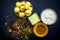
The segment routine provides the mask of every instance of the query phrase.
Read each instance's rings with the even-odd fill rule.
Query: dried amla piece
[[[8,30],[9,34],[10,32],[12,37],[17,37],[21,35],[21,24],[18,20],[14,20],[11,25],[11,26]]]
[[[7,30],[10,32],[12,32],[12,29]]]
[[[33,33],[33,27],[28,27],[27,30],[28,33],[31,34]]]
[[[19,14],[18,12],[19,17],[21,18],[25,17],[25,13],[24,12],[20,12]]]
[[[33,29],[34,34],[39,37],[43,37],[47,35],[48,33],[48,26],[45,24],[41,22],[40,22],[36,24]]]
[[[16,30],[19,30],[20,24],[20,22],[16,20],[16,22],[15,20],[12,24],[12,28]]]
[[[19,7],[15,7],[14,10],[15,13],[21,12],[20,11]]]
[[[19,7],[21,7],[21,3],[20,2],[16,2],[16,6]]]
[[[30,10],[26,10],[25,13],[26,16],[30,16],[32,14]]]

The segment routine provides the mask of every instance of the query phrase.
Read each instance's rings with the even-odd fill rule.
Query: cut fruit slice
[[[33,29],[34,34],[39,37],[43,37],[47,35],[48,33],[48,26],[41,22],[40,22],[36,24]]]

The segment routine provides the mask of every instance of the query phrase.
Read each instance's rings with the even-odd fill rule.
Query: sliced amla
[[[21,7],[21,3],[20,2],[16,2],[16,6],[19,7]]]
[[[19,7],[15,7],[14,10],[15,13],[21,12],[20,11]]]
[[[25,17],[25,13],[24,12],[20,12],[19,15],[20,19],[21,18]]]
[[[39,37],[43,37],[47,35],[48,33],[48,26],[45,24],[41,22],[40,22],[36,24],[33,29],[34,34]]]
[[[26,10],[25,13],[26,16],[30,16],[32,13],[30,10]]]

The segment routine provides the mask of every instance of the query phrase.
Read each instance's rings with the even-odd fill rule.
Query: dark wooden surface
[[[49,32],[47,36],[42,38],[40,38],[36,37],[33,33],[30,37],[30,39],[33,40],[58,40],[60,35],[60,23],[59,25],[60,21],[60,1],[58,0],[26,0],[29,1],[32,3],[33,7],[33,13],[36,12],[37,12],[40,17],[40,13],[41,13],[43,9],[47,8],[51,8],[55,10],[56,11],[58,16],[58,20],[57,20],[56,24],[49,26]],[[0,0],[0,40],[14,40],[6,36],[8,35],[6,29],[7,31],[8,26],[5,26],[4,23],[6,22],[9,24],[7,25],[12,24],[10,23],[16,19],[16,15],[14,13],[13,8],[15,7],[15,3],[18,1],[22,1],[20,0]],[[10,20],[7,20],[6,16],[8,16],[9,15],[8,19]],[[7,21],[8,21],[9,22],[7,22]]]

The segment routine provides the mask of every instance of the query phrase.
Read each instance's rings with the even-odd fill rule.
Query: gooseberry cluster
[[[20,2],[16,2],[16,7],[15,5],[14,11],[18,17],[22,18],[26,16],[30,16],[32,13],[33,8],[31,3],[27,1],[22,1]]]

